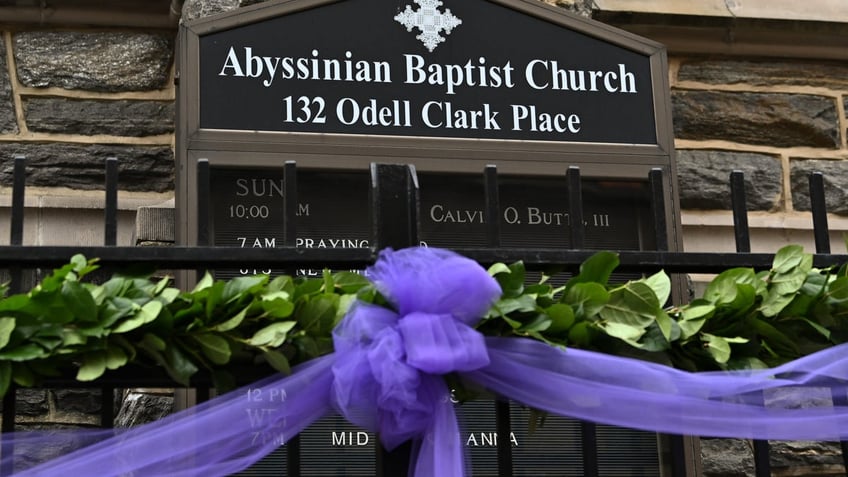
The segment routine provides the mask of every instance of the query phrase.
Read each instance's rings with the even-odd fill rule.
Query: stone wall
[[[102,221],[104,162],[109,156],[118,158],[120,198],[119,203],[119,244],[131,244],[132,224],[136,207],[166,200],[173,195],[174,171],[174,106],[173,65],[175,31],[94,30],[22,26],[0,30],[0,207],[0,244],[7,239],[6,229],[13,158],[22,154],[27,160],[27,210],[24,239],[29,244],[102,244]],[[69,227],[79,233],[68,234]]]
[[[848,65],[841,63],[744,58],[711,59],[703,58],[672,58],[670,62],[674,125],[679,168],[681,203],[685,210],[729,209],[729,197],[726,191],[727,173],[733,169],[743,170],[748,178],[746,184],[752,210],[776,213],[809,210],[809,197],[806,187],[806,175],[812,171],[824,171],[828,190],[828,210],[838,214],[848,214],[848,203],[844,200],[848,191],[848,172],[843,161],[847,160],[845,104],[848,93]]]

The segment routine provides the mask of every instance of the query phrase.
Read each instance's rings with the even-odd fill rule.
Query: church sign
[[[659,44],[568,13],[537,0],[273,0],[181,25],[176,80],[178,84],[176,210],[178,243],[188,245],[198,243],[197,212],[199,200],[210,200],[211,241],[220,246],[273,248],[284,244],[285,162],[296,161],[298,190],[296,246],[307,248],[370,248],[369,165],[376,162],[414,165],[419,185],[419,238],[424,245],[447,247],[485,246],[483,168],[495,164],[499,174],[501,244],[506,247],[572,248],[570,228],[583,226],[586,248],[648,250],[656,247],[647,176],[652,169],[664,170],[663,194],[670,207],[665,222],[671,248],[681,248],[666,54]],[[336,468],[356,469],[363,475],[373,474],[375,437],[329,417],[301,434],[301,475],[336,475]],[[531,475],[580,473],[579,452],[562,452],[563,460],[545,459],[575,437],[579,423],[552,417],[547,430],[530,436],[518,421],[509,437],[516,464]],[[611,450],[606,462],[620,461],[628,475],[660,475],[655,435],[600,429]],[[496,439],[490,411],[463,405],[468,421],[463,438],[477,470],[493,466]],[[579,166],[583,180],[583,224],[572,223],[565,174],[570,166]],[[202,159],[210,163],[211,198],[198,198],[196,163]],[[276,270],[251,269],[217,271],[221,277]],[[339,457],[331,462],[324,458],[328,451]],[[271,459],[286,460],[282,450]],[[298,270],[307,276],[318,271]]]
[[[518,16],[507,7],[484,1],[451,2],[420,0],[402,9],[399,2],[346,1],[257,22],[248,29],[233,29],[203,36],[200,40],[200,127],[212,129],[363,134],[637,144],[655,144],[656,133],[650,57],[526,16]]]

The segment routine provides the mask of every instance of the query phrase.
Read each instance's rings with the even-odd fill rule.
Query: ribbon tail
[[[412,465],[414,469],[411,475],[417,477],[464,477],[466,473],[464,454],[464,448],[461,441],[460,431],[454,406],[450,399],[450,392],[440,377],[428,376],[428,386],[431,391],[437,392],[435,399],[436,404],[431,425],[423,437],[414,443]]]
[[[288,377],[276,376],[226,394],[153,423],[125,430],[108,431],[113,435],[103,441],[80,448],[79,441],[91,442],[84,431],[38,434],[26,432],[2,436],[3,446],[15,446],[14,462],[20,472],[16,476],[62,477],[72,475],[96,475],[106,477],[128,475],[225,476],[246,468],[274,450],[331,410],[330,392],[332,380],[331,367],[335,356],[329,355],[312,361],[298,368]],[[64,446],[73,445],[72,452],[23,470],[24,460],[33,455],[42,455],[46,446]],[[101,437],[104,431],[97,431],[92,436]]]
[[[624,427],[672,434],[778,440],[848,440],[848,406],[832,403],[831,394],[845,396],[848,373],[848,345],[841,345],[777,369],[735,373],[689,373],[648,362],[574,349],[562,350],[532,340],[487,338],[487,342],[491,365],[462,375],[468,379],[492,391],[531,407],[564,416]],[[838,363],[838,366],[816,367],[819,362]],[[812,407],[798,407],[812,400],[821,404]]]

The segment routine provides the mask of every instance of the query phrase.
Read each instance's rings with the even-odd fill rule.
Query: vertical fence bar
[[[374,245],[377,250],[387,247],[399,249],[419,244],[417,223],[418,186],[414,170],[411,166],[378,164],[371,164],[371,204]],[[377,452],[377,475],[387,477],[404,477],[408,475],[411,447],[408,442],[391,451],[387,451],[380,446]]]
[[[118,225],[117,221],[118,199],[118,163],[117,158],[111,157],[106,159],[105,164],[105,183],[104,228],[104,246],[113,246],[117,245],[117,231]]]
[[[749,226],[748,222],[746,196],[744,181],[744,174],[740,171],[733,171],[730,176],[731,198],[731,204],[733,217],[736,251],[742,253],[747,253],[751,251]]]
[[[653,218],[655,229],[656,250],[661,251],[669,251],[668,226],[666,211],[665,194],[663,180],[663,171],[659,168],[654,168],[649,173],[649,182],[651,197]]]
[[[10,246],[23,245],[23,231],[25,207],[26,161],[23,156],[18,155],[14,157],[12,201],[10,231]],[[13,382],[3,398],[2,424],[0,432],[5,433],[14,432],[16,416],[16,388]],[[14,458],[10,457],[14,452],[14,445],[4,438],[0,447],[0,452],[2,459],[2,465],[0,465],[0,475],[11,475],[14,469]],[[9,290],[10,294],[16,294],[21,292],[23,288],[22,277],[22,268],[13,266],[10,270],[10,277]]]
[[[669,250],[668,229],[666,210],[665,192],[662,169],[654,168],[649,173],[648,177],[651,200],[652,215],[654,223],[654,236],[656,244],[656,250],[663,251]],[[666,435],[671,461],[671,477],[684,477],[688,475],[687,470],[686,447],[685,436],[679,435]]]
[[[831,249],[829,235],[829,229],[825,194],[823,176],[821,172],[813,172],[809,177],[809,187],[815,244],[817,253],[831,253]]]
[[[669,250],[665,194],[662,169],[656,168],[650,171],[648,178],[651,198],[652,218],[653,216],[656,247],[657,251],[665,251]],[[685,437],[681,435],[666,435],[669,448],[669,453],[671,457],[671,477],[685,477],[687,473],[687,466]]]
[[[734,233],[736,241],[736,251],[742,253],[747,253],[751,251],[750,238],[750,233],[747,214],[747,204],[744,180],[744,174],[740,171],[733,171],[730,177],[731,197],[734,222]],[[767,440],[753,440],[753,447],[755,473],[756,477],[768,477],[771,475],[770,466],[770,447]]]
[[[569,221],[571,225],[570,230],[571,249],[580,249],[584,247],[585,243],[585,233],[581,175],[579,167],[570,166],[566,173],[566,180],[568,192]]]
[[[286,247],[296,247],[297,229],[296,221],[298,209],[297,168],[295,161],[286,161],[283,168],[284,176],[284,235],[283,240]],[[299,435],[295,435],[286,441],[286,475],[293,477],[300,477],[301,473],[301,441]],[[290,274],[294,275],[294,270],[289,270]]]
[[[487,247],[500,247],[500,207],[497,170],[495,165],[487,165],[484,170],[485,216]],[[498,476],[503,477],[511,477],[513,473],[513,460],[510,435],[511,431],[511,414],[509,401],[496,398],[495,403],[496,430],[497,434],[497,454]]]
[[[16,156],[14,157],[12,205],[11,214],[10,245],[23,245],[23,229],[25,209],[25,195],[26,179],[25,158],[22,156]],[[15,267],[10,270],[10,279],[9,290],[11,294],[19,293],[23,290],[22,275],[22,271],[19,267]]]
[[[585,233],[581,175],[579,167],[571,166],[566,173],[566,178],[568,198],[569,216],[571,225],[570,230],[571,249],[582,249],[585,245]],[[597,424],[587,421],[581,421],[580,426],[583,473],[584,477],[598,477],[599,471],[597,432]]]
[[[816,248],[816,253],[831,253],[831,249],[829,235],[829,227],[827,217],[827,210],[823,176],[822,172],[813,172],[809,177],[809,188],[814,237]],[[841,393],[832,389],[832,400],[834,406],[848,406],[848,395],[845,394],[844,389]],[[848,473],[848,441],[840,441],[840,446],[842,454],[842,459],[844,468]]]
[[[104,216],[104,246],[117,246],[117,237],[118,221],[117,217],[118,205],[118,163],[117,158],[111,157],[106,159],[105,164],[105,193]],[[114,426],[115,408],[115,386],[105,385],[101,387],[101,409],[100,413],[101,427],[110,428]]]
[[[197,244],[201,246],[212,245],[210,230],[210,220],[211,176],[210,165],[208,159],[200,158],[197,163]],[[202,386],[195,388],[195,398],[197,403],[201,403],[209,400],[210,396],[210,391],[208,387]],[[202,276],[205,270],[198,270],[198,276]]]
[[[296,245],[297,231],[297,226],[296,221],[298,210],[297,167],[295,161],[286,161],[284,168],[284,246],[294,247]]]

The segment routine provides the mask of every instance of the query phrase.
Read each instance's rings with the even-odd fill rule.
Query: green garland
[[[183,292],[171,286],[170,279],[152,280],[149,275],[117,274],[103,284],[86,283],[82,279],[97,268],[96,261],[75,255],[70,263],[56,270],[28,293],[0,298],[0,396],[6,393],[12,382],[27,388],[74,368],[77,380],[85,383],[130,363],[141,366],[161,366],[176,383],[187,386],[197,371],[208,369],[217,388],[228,389],[235,385],[234,370],[239,366],[264,363],[281,372],[290,373],[290,366],[332,352],[332,330],[355,300],[386,305],[385,300],[363,276],[352,272],[324,273],[321,278],[251,276],[216,282],[208,273],[192,291]],[[553,286],[546,274],[539,283],[527,286],[523,264],[496,264],[488,270],[499,281],[504,293],[477,327],[486,335],[523,336],[565,347],[572,346],[655,361],[690,371],[770,367],[845,341],[848,325],[848,277],[846,268],[813,269],[811,256],[797,246],[788,246],[777,252],[771,270],[758,272],[743,267],[722,272],[707,286],[704,296],[682,306],[665,307],[672,283],[664,272],[622,284],[609,283],[619,259],[611,252],[596,253],[564,286]]]

